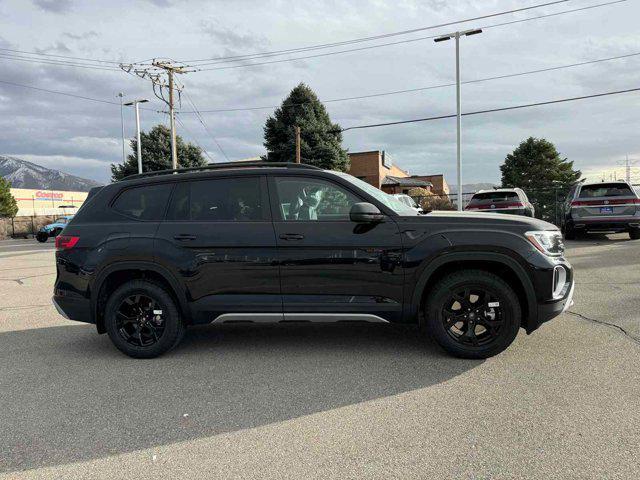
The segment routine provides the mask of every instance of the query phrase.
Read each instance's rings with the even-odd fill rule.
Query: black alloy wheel
[[[517,335],[521,322],[521,309],[518,296],[504,279],[497,275],[487,271],[470,269],[457,271],[444,276],[427,294],[425,309],[425,326],[427,331],[440,346],[452,355],[463,358],[484,359],[500,353],[510,345]]]
[[[504,323],[501,305],[499,298],[491,292],[481,288],[462,287],[450,291],[450,295],[443,305],[441,318],[447,334],[454,340],[464,345],[481,346],[492,342],[497,338]]]
[[[142,294],[135,294],[127,297],[122,301],[116,313],[116,327],[119,335],[128,343],[135,346],[148,347],[158,342],[165,330],[165,321],[163,317],[164,312],[159,306],[158,302],[149,296]]]
[[[183,338],[185,331],[185,327],[173,296],[162,285],[146,280],[132,280],[118,287],[109,297],[106,304],[104,321],[106,330],[113,344],[122,352],[134,358],[151,358],[156,357],[174,348]]]

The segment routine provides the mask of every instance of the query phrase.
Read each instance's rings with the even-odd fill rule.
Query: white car
[[[409,207],[413,209],[419,213],[423,213],[423,209],[418,205],[416,203],[409,195],[403,194],[394,194],[390,195],[392,196],[400,201]]]

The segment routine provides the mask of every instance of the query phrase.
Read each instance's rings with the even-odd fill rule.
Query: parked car
[[[107,333],[117,348],[135,358],[155,357],[178,345],[188,325],[212,323],[364,322],[418,324],[450,354],[467,358],[485,358],[501,352],[513,341],[521,327],[529,333],[571,306],[574,286],[572,267],[563,256],[564,247],[558,227],[543,221],[524,217],[478,213],[438,212],[422,215],[391,196],[348,174],[323,170],[302,164],[246,162],[141,174],[91,191],[86,201],[56,241],[56,277],[53,302],[66,318],[96,324],[98,333]]]
[[[482,211],[490,211],[494,213],[500,213],[522,215],[534,218],[535,210],[524,191],[519,188],[498,188],[490,190],[480,190],[473,195],[469,203],[464,210],[471,211],[479,210]]]
[[[46,225],[39,229],[35,237],[37,241],[43,243],[47,241],[51,237],[57,237],[62,231],[70,221],[73,217],[73,214],[68,216],[63,216],[56,219],[53,223]]]
[[[413,198],[408,195],[404,194],[392,194],[392,196],[400,201],[409,207],[413,209],[418,213],[423,213],[423,209],[417,204]]]
[[[580,183],[572,187],[567,197],[565,208],[566,214],[563,224],[565,238],[573,239],[587,232],[628,232],[631,239],[640,239],[640,200],[637,192],[626,181],[616,181],[614,182],[600,182]]]

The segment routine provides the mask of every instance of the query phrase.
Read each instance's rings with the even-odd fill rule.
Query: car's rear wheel
[[[168,292],[161,286],[151,282],[142,280],[133,280],[119,287],[108,299],[105,310],[105,326],[111,340],[120,351],[134,358],[151,358],[159,356],[176,346],[184,336],[185,328],[174,300]]]
[[[565,226],[564,231],[564,238],[567,240],[573,240],[577,239],[578,234],[574,228],[569,226]]]
[[[502,279],[496,275],[482,270],[463,270],[447,275],[430,291],[425,308],[426,329],[441,347],[454,356],[477,359],[488,358],[501,352],[511,344],[517,335],[521,321],[521,310],[518,298],[512,288]]]
[[[640,239],[640,228],[630,228],[629,233],[630,238],[636,240]]]
[[[38,242],[43,243],[47,242],[47,241],[49,237],[48,233],[44,232],[38,232],[35,237]]]

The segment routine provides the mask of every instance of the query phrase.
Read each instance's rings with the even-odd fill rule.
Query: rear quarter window
[[[172,184],[155,184],[129,188],[120,193],[112,205],[112,209],[121,214],[134,219],[148,221],[160,221],[163,217],[172,187]]]

